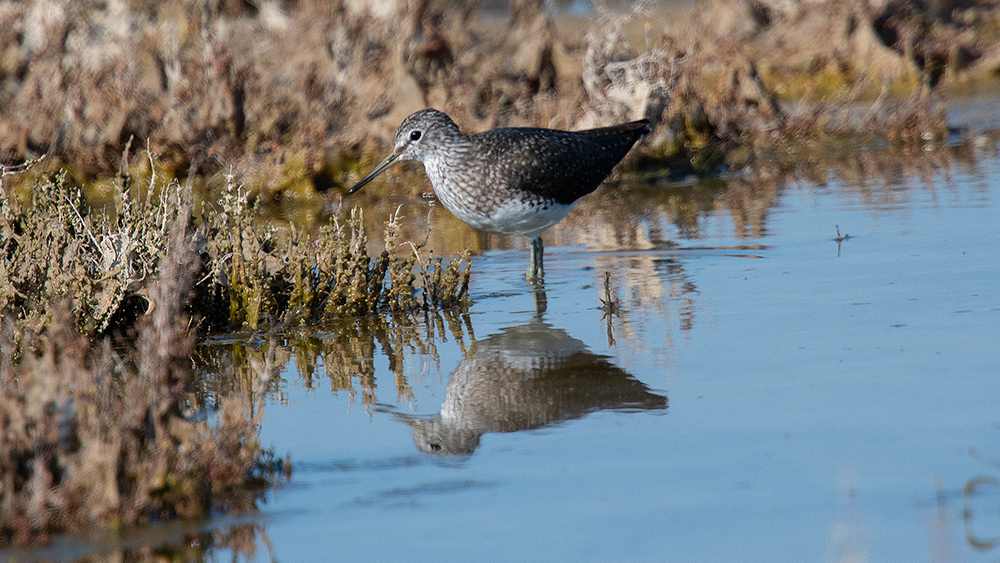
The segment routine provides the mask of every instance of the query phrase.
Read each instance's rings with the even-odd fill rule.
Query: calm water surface
[[[286,342],[206,346],[209,367],[268,356],[276,362],[262,424],[262,443],[294,459],[292,482],[271,494],[238,553],[219,547],[209,555],[257,560],[558,561],[991,561],[1000,558],[1000,171],[995,142],[983,142],[973,155],[919,157],[908,165],[861,156],[820,172],[766,182],[730,181],[694,186],[627,185],[601,192],[547,238],[545,311],[523,277],[529,254],[521,243],[474,258],[471,314],[437,316],[427,325],[354,334],[333,332],[289,336]],[[618,314],[606,315],[605,272]],[[224,521],[207,527],[226,531]]]
[[[297,468],[291,483],[268,498],[262,527],[273,555],[282,560],[708,560],[960,561],[1000,559],[1000,174],[992,151],[972,162],[946,161],[887,171],[869,181],[832,171],[823,182],[791,180],[771,188],[720,186],[710,207],[682,232],[668,217],[633,210],[639,230],[678,241],[678,247],[605,252],[584,246],[547,247],[546,310],[538,316],[535,296],[523,280],[526,250],[491,251],[474,261],[473,308],[468,318],[442,318],[434,330],[417,329],[420,346],[377,344],[357,364],[370,380],[325,377],[321,353],[311,378],[301,378],[294,353],[281,373],[280,393],[270,395],[263,423],[263,442],[291,455]],[[602,305],[605,271],[621,310],[608,324]],[[606,205],[653,190],[637,185],[599,196]],[[256,556],[270,557],[262,539]]]

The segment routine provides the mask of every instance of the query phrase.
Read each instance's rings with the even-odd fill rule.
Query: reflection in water
[[[997,500],[1000,496],[1000,478],[993,475],[979,475],[970,479],[964,484],[962,497],[963,503],[963,519],[967,541],[971,547],[983,551],[990,551],[1000,546],[1000,530],[997,525]],[[1000,460],[988,457],[975,450],[970,450],[971,455],[994,470],[1000,469]]]
[[[430,419],[398,415],[412,425],[415,445],[424,452],[440,455],[471,454],[484,432],[509,432],[540,427],[575,418],[597,410],[617,409],[666,410],[667,398],[649,391],[648,387],[609,361],[608,357],[591,353],[584,343],[539,320],[511,328],[476,343],[469,316],[442,311],[404,325],[377,320],[360,320],[319,333],[289,333],[280,338],[247,342],[240,339],[215,340],[200,348],[196,356],[197,384],[191,391],[191,404],[195,409],[213,405],[216,397],[233,393],[255,393],[259,388],[282,403],[287,382],[282,367],[293,365],[298,383],[309,389],[319,388],[320,379],[327,379],[332,393],[347,391],[350,403],[360,398],[367,412],[376,410],[375,357],[377,353],[389,361],[398,403],[406,403],[414,397],[403,366],[404,351],[424,362],[437,359],[436,342],[453,339],[465,356],[449,377],[442,411]],[[545,310],[545,290],[540,285],[534,291],[537,319]]]
[[[350,404],[357,402],[359,395],[356,383],[360,388],[360,400],[366,411],[371,412],[375,409],[377,381],[374,359],[378,354],[387,360],[399,402],[409,401],[414,396],[404,369],[404,355],[408,353],[424,360],[437,358],[437,342],[453,339],[463,352],[467,349],[465,338],[475,338],[468,314],[444,311],[400,318],[390,322],[384,318],[363,318],[325,327],[323,331],[299,330],[266,340],[214,339],[199,348],[193,359],[197,376],[191,388],[191,405],[196,409],[215,405],[215,397],[238,393],[252,395],[259,386],[259,379],[266,379],[266,393],[283,404],[286,399],[284,389],[288,383],[281,370],[287,366],[293,366],[298,383],[311,391],[328,385],[332,393],[347,392]]]
[[[398,404],[410,402],[414,396],[410,378],[414,374],[441,373],[437,346],[451,340],[466,357],[476,338],[470,315],[440,310],[398,319],[368,318],[269,335],[233,335],[212,337],[197,348],[192,358],[194,374],[188,384],[190,410],[216,409],[219,397],[237,394],[248,396],[256,406],[261,391],[271,400],[286,404],[289,381],[310,390],[328,389],[332,394],[346,394],[350,405],[360,403],[366,412],[375,412],[377,384],[387,385],[384,376],[377,378],[377,362],[387,362]],[[595,257],[591,275],[602,280],[584,290],[592,292],[592,302],[596,308],[605,301],[617,304],[603,320],[607,325],[609,349],[617,347],[620,340],[631,354],[661,354],[672,346],[676,329],[687,338],[702,305],[698,300],[699,291],[680,261],[654,253],[643,253],[624,261],[613,255]],[[532,290],[536,315],[543,315],[547,307],[546,290],[541,284]],[[665,331],[663,340],[651,341],[642,337],[648,323],[656,323],[655,329]],[[584,346],[561,331],[543,326],[547,332],[557,332],[569,348]],[[477,350],[489,350],[500,337],[494,337],[475,345]],[[620,370],[597,356],[589,355],[610,370]],[[536,348],[525,348],[525,353],[543,356]]]
[[[415,445],[424,452],[445,456],[470,454],[477,448],[482,434],[489,432],[510,432],[536,428],[579,417],[596,410],[615,409],[657,410],[667,408],[667,397],[650,392],[645,385],[608,361],[607,357],[591,353],[582,342],[540,320],[510,328],[475,344],[469,354],[450,375],[441,412],[431,418],[410,421]]]
[[[1000,532],[994,529],[977,529],[975,523],[976,515],[989,514],[991,510],[995,511],[995,506],[975,507],[976,501],[979,497],[991,498],[995,499],[1000,491],[1000,479],[992,476],[979,476],[967,481],[963,489],[963,518],[968,544],[974,548],[980,550],[991,550],[1000,545]],[[980,511],[979,508],[986,508]]]
[[[243,561],[266,560],[275,561],[276,557],[264,525],[255,523],[241,523],[214,526],[207,522],[203,523],[194,522],[176,523],[158,524],[126,530],[116,533],[98,534],[91,536],[62,536],[49,545],[35,548],[11,549],[0,552],[3,561],[16,562],[47,561],[74,561],[79,562],[102,561],[153,562],[174,561],[214,561],[223,557]],[[267,553],[262,553],[262,544]]]
[[[299,333],[260,342],[216,341],[201,347],[196,357],[197,385],[191,389],[192,408],[212,407],[216,397],[234,393],[255,393],[258,388],[280,402],[284,402],[283,366],[295,365],[297,382],[309,389],[315,389],[324,373],[334,394],[345,390],[351,403],[357,400],[356,384],[360,384],[360,400],[369,413],[376,407],[376,384],[374,358],[378,350],[389,362],[398,403],[407,403],[413,394],[402,364],[404,351],[425,361],[436,359],[436,342],[454,339],[466,356],[450,375],[441,412],[428,420],[400,414],[413,428],[414,442],[423,451],[440,455],[472,454],[484,433],[528,430],[579,417],[596,410],[621,409],[666,410],[667,398],[658,394],[601,355],[591,353],[582,342],[540,320],[509,329],[468,346],[465,338],[476,341],[468,315],[446,313],[430,314],[422,322],[401,326],[395,323],[359,321],[329,333]],[[536,297],[539,317],[544,309],[544,290],[538,289]]]
[[[857,497],[857,476],[854,467],[842,466],[838,473],[837,485],[838,493],[838,505],[834,522],[831,530],[828,560],[839,562],[862,562],[870,560],[868,541],[866,537],[866,531],[869,527]]]

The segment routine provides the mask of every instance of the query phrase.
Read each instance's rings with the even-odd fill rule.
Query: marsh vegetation
[[[401,400],[410,393],[400,352],[433,348],[432,334],[474,340],[468,315],[471,256],[489,245],[442,219],[434,229],[449,245],[429,244],[422,214],[401,211],[427,184],[391,181],[387,196],[371,189],[355,203],[341,193],[383,155],[401,118],[425,105],[443,108],[468,132],[507,125],[578,129],[644,117],[654,126],[624,170],[656,193],[624,192],[618,205],[583,200],[580,212],[552,230],[553,241],[581,241],[597,249],[663,249],[672,244],[620,215],[638,207],[670,218],[682,234],[695,235],[705,209],[726,209],[742,239],[758,237],[781,185],[790,178],[821,181],[832,162],[844,176],[879,177],[889,170],[928,176],[976,146],[975,132],[949,127],[943,105],[950,88],[991,81],[1000,67],[1000,11],[991,3],[821,1],[805,3],[703,1],[690,10],[639,3],[619,11],[598,9],[586,19],[551,14],[540,1],[513,0],[501,20],[469,2],[183,2],[34,0],[0,5],[0,532],[0,546],[41,543],[62,532],[104,530],[254,508],[265,485],[285,479],[293,465],[260,445],[261,397],[273,389],[280,338],[303,354],[299,365],[310,382],[321,358],[332,388],[353,392],[360,380],[362,406],[375,409],[374,367],[363,359],[385,354]],[[680,193],[659,188],[679,178],[712,178],[738,172],[724,191],[710,180]],[[243,343],[244,361],[215,361],[210,344],[219,338]],[[602,298],[609,342],[621,305],[607,277]],[[274,220],[290,202],[315,210],[306,220]],[[214,375],[228,370],[225,392],[204,392]],[[885,148],[875,156],[851,154],[858,146]],[[330,339],[298,335],[329,331]]]
[[[204,408],[193,411],[187,388],[191,378],[191,355],[196,341],[209,333],[277,331],[309,323],[349,322],[362,316],[389,315],[396,320],[466,303],[469,269],[467,257],[446,261],[421,253],[416,245],[398,243],[395,217],[386,224],[385,249],[372,259],[355,210],[343,226],[336,221],[308,230],[261,224],[245,192],[233,185],[196,215],[190,188],[158,174],[151,154],[148,180],[140,184],[124,173],[109,204],[98,209],[87,204],[80,187],[68,184],[64,174],[38,176],[27,201],[0,193],[0,307],[4,355],[0,377],[4,390],[0,407],[0,472],[4,502],[0,508],[0,542],[31,543],[61,531],[130,526],[150,521],[204,516],[216,508],[249,509],[262,486],[292,467],[261,448],[256,437],[258,411],[248,395],[223,396],[212,408],[214,423],[206,421]],[[266,372],[255,379],[254,386],[266,385]]]

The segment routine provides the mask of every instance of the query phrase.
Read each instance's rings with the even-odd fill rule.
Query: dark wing
[[[637,140],[648,131],[648,121],[636,122],[598,129],[575,132],[528,128],[511,128],[488,131],[470,137],[481,153],[492,161],[488,168],[492,185],[505,186],[511,190],[530,193],[565,204],[569,204],[594,191],[628,152]]]

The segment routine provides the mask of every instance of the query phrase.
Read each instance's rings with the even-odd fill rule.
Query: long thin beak
[[[394,153],[387,157],[381,162],[368,174],[352,187],[348,190],[348,195],[353,194],[370,182],[380,174],[397,162],[398,155]]]

